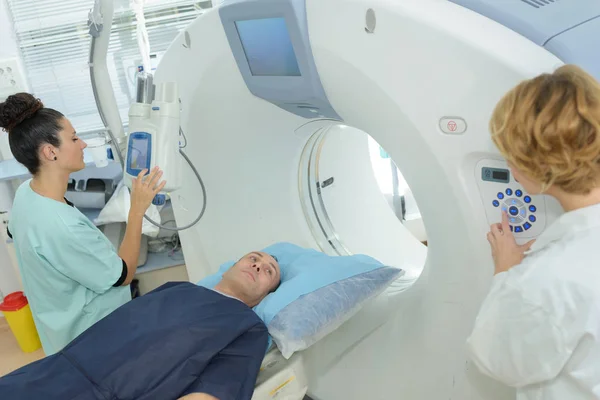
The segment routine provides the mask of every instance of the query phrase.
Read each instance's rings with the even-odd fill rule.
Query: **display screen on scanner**
[[[148,156],[148,138],[142,139],[132,139],[132,144],[130,164],[130,168],[139,170],[147,168]]]
[[[301,76],[297,59],[292,44],[287,26],[284,18],[268,18],[266,19],[244,20],[236,21],[236,26],[251,72],[253,76]]]

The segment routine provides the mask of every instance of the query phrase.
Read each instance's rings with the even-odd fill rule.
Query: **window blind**
[[[93,8],[94,0],[7,0],[23,62],[32,93],[43,101],[45,106],[59,110],[69,118],[77,131],[82,135],[102,131],[104,127],[98,113],[91,86],[88,64],[91,37],[88,33],[88,12]],[[136,17],[127,0],[116,0],[107,60],[107,64],[122,121],[127,127],[129,106],[135,99],[135,75],[142,62],[136,37]],[[206,9],[211,7],[211,1],[154,0],[147,2],[144,12],[154,67],[172,41],[185,27]]]

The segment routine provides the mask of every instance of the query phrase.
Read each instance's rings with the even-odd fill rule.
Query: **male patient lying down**
[[[261,363],[267,348],[268,338],[267,327],[251,309],[280,284],[280,270],[276,258],[264,253],[254,252],[243,257],[226,273],[214,291],[186,282],[166,284],[151,292],[124,305],[88,329],[58,353],[24,367],[0,379],[0,399],[36,399],[55,400],[128,399],[243,400],[251,398]]]

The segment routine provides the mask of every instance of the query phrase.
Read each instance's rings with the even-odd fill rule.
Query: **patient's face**
[[[243,291],[243,295],[251,302],[250,306],[255,306],[271,292],[277,288],[280,282],[280,268],[278,262],[271,255],[261,252],[253,252],[246,255],[242,258],[231,268],[223,275],[223,279],[231,280],[235,287]]]

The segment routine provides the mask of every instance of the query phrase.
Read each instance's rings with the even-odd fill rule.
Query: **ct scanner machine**
[[[490,224],[499,221],[502,207],[511,213],[511,225],[520,243],[536,237],[563,211],[551,198],[525,194],[490,140],[488,120],[500,96],[520,81],[567,63],[577,63],[600,78],[600,59],[596,50],[600,44],[600,5],[597,1],[521,0],[250,0],[226,2],[198,17],[170,46],[157,69],[154,81],[178,83],[182,129],[186,137],[186,153],[203,176],[208,196],[206,212],[201,222],[180,233],[190,279],[193,283],[213,272],[223,262],[275,242],[287,241],[333,254],[366,253],[410,272],[336,331],[301,354],[310,396],[316,400],[408,399],[413,400],[514,399],[514,391],[484,377],[467,361],[465,343],[492,276],[493,265],[486,237]],[[392,156],[414,193],[427,231],[428,249],[410,234],[383,201],[372,196],[372,172],[366,152],[364,132],[369,134]],[[202,205],[202,190],[190,168],[182,167],[182,187],[171,194],[178,225],[193,221]]]

